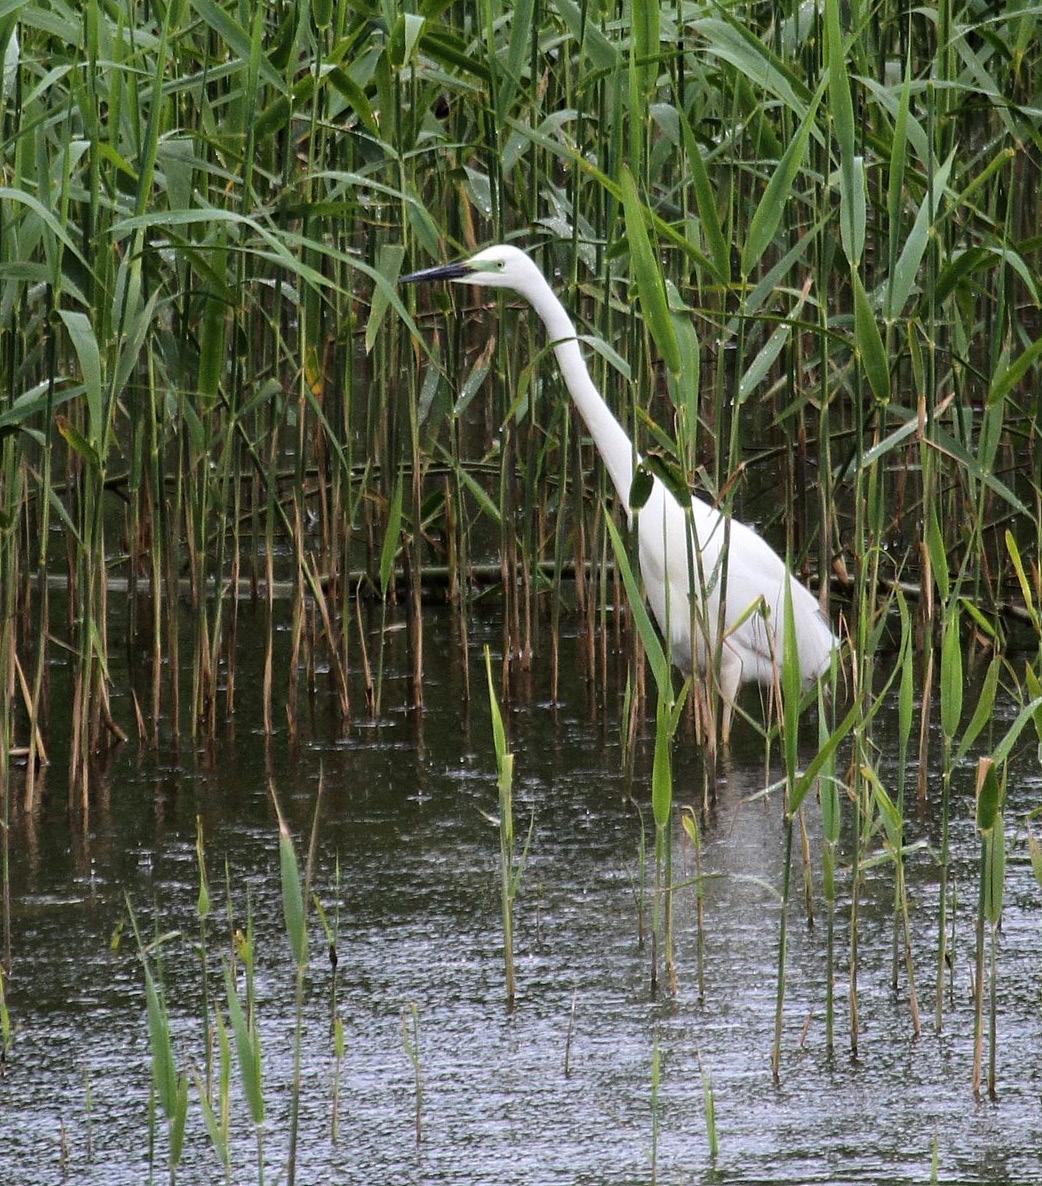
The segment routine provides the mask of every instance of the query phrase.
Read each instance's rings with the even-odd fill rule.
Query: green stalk
[[[498,817],[500,844],[500,891],[504,938],[503,942],[507,1004],[508,1011],[513,1011],[516,995],[516,987],[514,965],[514,939],[513,906],[521,871],[517,863],[515,850],[512,787],[514,755],[508,751],[504,724],[495,691],[490,650],[486,645],[485,660],[488,692],[498,776]]]
[[[944,745],[939,866],[938,953],[936,982],[935,1028],[939,1033],[942,1027],[945,975],[949,961],[947,930],[948,889],[950,860],[949,839],[951,783],[953,768],[953,748],[954,736],[961,716],[963,691],[959,604],[953,601],[946,611],[943,628],[941,663],[941,717]]]

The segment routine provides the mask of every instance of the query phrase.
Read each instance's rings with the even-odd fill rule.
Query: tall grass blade
[[[681,356],[671,315],[661,268],[656,259],[645,223],[644,210],[633,176],[629,169],[624,169],[622,176],[622,199],[625,215],[626,233],[630,251],[633,274],[645,323],[669,372],[676,375],[681,370]]]

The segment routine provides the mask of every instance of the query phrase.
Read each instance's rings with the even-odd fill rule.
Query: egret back
[[[725,593],[724,640],[721,649],[721,682],[735,690],[744,681],[769,686],[774,682],[783,651],[785,584],[790,584],[801,677],[807,687],[827,670],[837,641],[811,593],[789,573],[783,560],[753,529],[692,497],[690,523],[674,497],[657,480],[651,496],[640,513],[638,524],[640,565],[650,606],[669,646],[674,663],[686,674],[706,671],[712,662],[720,624],[720,596]]]

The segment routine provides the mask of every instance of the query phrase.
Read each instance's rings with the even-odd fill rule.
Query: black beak
[[[451,264],[442,265],[415,272],[399,278],[399,284],[417,282],[455,280],[467,275],[469,270],[466,263],[459,262]]]

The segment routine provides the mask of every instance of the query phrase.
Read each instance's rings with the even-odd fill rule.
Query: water
[[[756,797],[766,783],[759,748],[743,727],[705,824],[705,999],[697,992],[695,896],[690,886],[676,894],[678,994],[650,993],[649,913],[641,887],[641,817],[620,775],[617,694],[594,696],[575,640],[566,640],[559,704],[550,705],[543,660],[506,712],[516,767],[518,836],[534,821],[517,913],[517,1010],[507,1013],[502,965],[494,763],[479,645],[498,634],[494,619],[478,624],[472,656],[475,703],[468,709],[445,615],[432,611],[427,622],[426,711],[397,708],[337,739],[317,705],[296,751],[246,730],[256,708],[245,702],[218,755],[149,756],[128,745],[110,762],[86,834],[69,825],[58,765],[36,816],[16,819],[11,839],[14,964],[6,993],[16,1036],[0,1091],[0,1183],[138,1183],[148,1180],[150,1063],[140,961],[127,922],[129,902],[144,936],[182,931],[162,944],[162,970],[179,1066],[203,1074],[200,963],[190,944],[197,935],[196,817],[202,817],[211,894],[210,989],[221,997],[220,958],[251,913],[257,950],[257,1003],[265,1077],[267,1181],[279,1181],[286,1156],[293,1041],[293,972],[283,924],[270,778],[304,852],[320,776],[324,786],[314,888],[338,934],[337,1006],[346,1037],[335,1145],[331,1138],[335,1068],[330,1031],[332,977],[323,932],[313,913],[305,1003],[298,1181],[444,1183],[929,1182],[935,1148],[940,1182],[1025,1183],[1042,1180],[1042,950],[1038,891],[1020,842],[1009,863],[999,967],[999,1102],[975,1105],[971,1091],[976,836],[971,825],[972,761],[956,777],[956,946],[944,1034],[932,1034],[937,866],[925,850],[910,859],[914,951],[925,1033],[913,1041],[906,997],[890,994],[892,874],[884,864],[869,872],[861,918],[858,1059],[848,1053],[845,967],[837,973],[837,1052],[825,1050],[825,935],[816,808],[809,809],[818,920],[808,928],[797,905],[791,917],[782,1073],[776,1087],[771,1074],[783,843],[780,802]],[[193,1084],[181,1182],[221,1181]],[[234,1068],[232,1181],[257,1181],[256,1146]],[[1030,754],[1011,779],[1008,830],[1039,798],[1039,769]],[[688,740],[677,751],[678,801],[701,796],[701,761]],[[405,655],[390,651],[385,706],[408,700]],[[422,1140],[416,1141],[416,1082],[402,1032],[418,1018]],[[720,1154],[709,1157],[703,1075],[713,1086]],[[648,748],[641,749],[635,797],[648,828]],[[676,828],[675,876],[692,875],[693,853]],[[910,821],[911,839],[936,840],[932,808]],[[845,897],[835,935],[841,962],[849,939]],[[165,1180],[165,1135],[159,1136],[155,1180]]]

